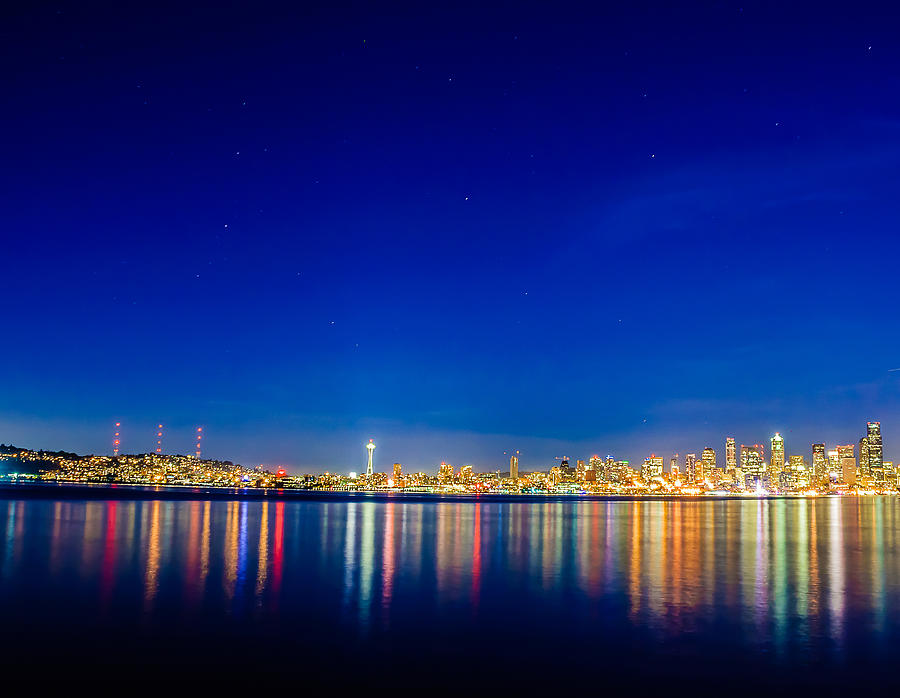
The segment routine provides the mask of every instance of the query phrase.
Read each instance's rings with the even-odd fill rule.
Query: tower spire
[[[373,456],[375,445],[373,439],[370,439],[366,447],[368,452],[368,456],[366,476],[371,478],[373,474]]]

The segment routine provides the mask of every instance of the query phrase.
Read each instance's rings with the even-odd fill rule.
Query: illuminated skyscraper
[[[460,481],[464,483],[468,483],[472,481],[473,477],[473,465],[463,465],[460,470],[459,475]]]
[[[670,467],[669,472],[674,475],[678,473],[678,463],[677,465],[678,457],[677,453],[670,458]]]
[[[439,469],[439,480],[441,484],[447,484],[452,483],[454,476],[454,470],[452,464],[441,462]]]
[[[737,466],[736,455],[736,446],[734,437],[726,437],[725,456],[725,471],[732,477]]]
[[[826,451],[828,475],[830,482],[839,482],[842,478],[842,469],[837,448]]]
[[[605,460],[603,468],[604,474],[604,479],[608,482],[620,482],[620,473],[621,469],[619,465],[611,455],[608,455]]]
[[[684,478],[687,483],[694,483],[700,481],[697,471],[696,454],[690,453],[685,455],[684,474]]]
[[[645,483],[649,483],[652,479],[663,476],[663,457],[658,457],[651,453],[651,456],[645,459],[641,471],[641,477]]]
[[[784,444],[784,440],[777,431],[771,440],[771,451],[770,471],[771,481],[776,485],[780,484],[779,479],[781,474],[784,470],[785,461]]]
[[[519,451],[516,451],[516,453],[510,457],[510,477],[513,481],[518,480],[518,457]]]
[[[591,456],[588,462],[588,472],[593,472],[593,478],[598,481],[607,481],[607,475],[604,471],[602,459],[597,454]],[[589,475],[587,479],[591,479]]]
[[[814,443],[812,446],[812,469],[814,481],[818,484],[824,482],[827,478],[827,464],[825,452],[825,443]]]
[[[367,466],[366,477],[372,477],[373,473],[373,456],[375,448],[374,442],[371,438],[366,446],[368,454]]]
[[[701,464],[698,468],[702,467],[702,473],[698,473],[699,481],[703,481],[712,478],[713,474],[713,469],[716,468],[717,463],[716,458],[716,453],[714,449],[710,447],[705,447],[701,456]]]
[[[881,433],[880,422],[867,422],[867,429],[868,455],[868,464],[869,472],[877,481],[883,478],[884,469],[882,435]]]
[[[402,465],[399,463],[393,463],[393,477],[395,484],[399,484],[402,474]]]
[[[857,479],[857,465],[856,458],[854,454],[854,444],[837,445],[837,458],[841,471],[841,478],[845,484],[855,484]]]
[[[785,470],[782,477],[782,486],[794,490],[799,490],[807,488],[810,484],[810,473],[808,469],[803,455],[791,455],[788,460],[788,466]]]
[[[741,468],[744,482],[742,484],[749,486],[754,486],[760,481],[764,474],[765,456],[765,450],[763,444],[747,445],[742,444],[740,448]]]
[[[868,438],[865,436],[860,438],[858,444],[858,470],[860,475],[865,476],[870,476],[871,472],[869,460]]]

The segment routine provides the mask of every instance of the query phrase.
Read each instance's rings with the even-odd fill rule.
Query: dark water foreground
[[[407,694],[460,686],[551,691],[573,685],[593,687],[592,693],[674,689],[727,696],[772,688],[812,687],[819,694],[896,687],[900,632],[900,502],[894,497],[743,500],[454,500],[336,495],[256,501],[101,499],[11,496],[0,500],[0,624],[4,665],[39,677],[115,676],[148,680],[280,680],[380,687]]]

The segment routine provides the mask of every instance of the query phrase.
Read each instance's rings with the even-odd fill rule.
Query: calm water
[[[374,681],[387,676],[447,676],[447,680],[561,681],[588,676],[611,682],[732,681],[737,688],[751,683],[818,682],[824,687],[896,683],[893,659],[900,646],[900,503],[896,498],[698,501],[510,500],[451,501],[338,495],[332,498],[279,501],[97,501],[0,498],[0,608],[6,660],[32,666],[50,661],[56,666],[192,672],[196,666],[242,672],[252,668]]]

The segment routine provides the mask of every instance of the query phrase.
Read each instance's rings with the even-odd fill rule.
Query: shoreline
[[[89,483],[28,483],[0,483],[0,500],[24,499],[45,500],[71,500],[80,499],[98,501],[121,500],[152,501],[271,501],[324,502],[360,500],[379,501],[472,503],[493,502],[543,503],[549,501],[565,502],[582,501],[679,501],[696,502],[742,500],[803,500],[824,498],[867,497],[894,497],[890,494],[854,495],[822,494],[816,495],[740,494],[718,495],[684,495],[662,494],[633,495],[601,494],[562,494],[444,493],[385,491],[339,491],[268,488],[223,488],[187,485],[157,485]]]

